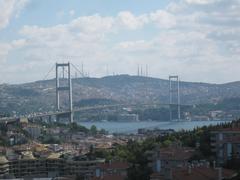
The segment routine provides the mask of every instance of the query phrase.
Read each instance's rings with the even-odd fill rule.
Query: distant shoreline
[[[197,127],[207,126],[212,125],[216,125],[225,122],[230,122],[232,121],[228,121],[220,120],[222,121],[217,120],[215,121],[190,121],[176,122],[164,121],[160,122],[156,121],[148,121],[128,122],[82,122],[78,122],[78,124],[79,124],[88,128],[89,128],[93,125],[94,125],[99,129],[104,129],[110,133],[127,133],[125,134],[133,133],[137,133],[138,129],[146,128],[147,129],[152,129],[156,128],[163,129],[174,129],[175,131],[186,130],[191,130]]]

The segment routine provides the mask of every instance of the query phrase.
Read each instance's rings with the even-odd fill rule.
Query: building
[[[50,154],[47,158],[37,158],[33,156],[32,152],[28,151],[22,153],[21,158],[9,161],[4,157],[0,157],[0,176],[2,177],[10,175],[15,178],[52,178],[56,177],[79,176],[84,176],[86,180],[91,178],[95,175],[95,171],[98,164],[106,162],[104,159],[100,159],[90,160],[84,157],[73,158],[67,157],[66,158],[62,157],[60,153],[54,153]]]
[[[204,115],[194,115],[192,118],[193,121],[209,121],[210,119],[208,116]]]
[[[126,122],[131,121],[139,121],[139,116],[136,114],[129,114],[126,113],[118,115],[118,121]]]
[[[223,118],[225,114],[224,112],[220,110],[215,110],[217,111],[210,111],[209,113],[211,118],[214,120]]]
[[[167,170],[165,169],[180,167],[185,167],[188,163],[189,160],[193,155],[195,151],[191,148],[185,147],[180,146],[182,145],[172,145],[172,146],[165,148],[157,148],[154,150],[148,153],[149,158],[147,159],[150,161],[149,166],[150,167],[152,168],[153,172],[160,173],[161,173]]]
[[[139,135],[152,136],[150,137],[155,136],[164,136],[169,135],[175,132],[173,129],[160,129],[156,128],[154,129],[150,129],[140,128],[142,129],[138,129],[138,133]]]
[[[217,130],[211,132],[211,140],[212,152],[216,154],[216,159],[218,164],[223,164],[232,159],[232,158],[239,159],[240,159],[240,129],[239,125],[235,126],[233,123],[233,127],[229,128],[225,128]]]
[[[27,141],[27,139],[24,135],[24,134],[18,132],[12,131],[8,131],[7,134],[8,135],[4,138],[7,138],[7,140],[10,146],[11,146],[19,144],[25,144]]]
[[[206,179],[212,180],[216,180],[231,179],[237,176],[237,173],[231,170],[219,168],[212,168],[204,166],[198,166],[194,167],[188,166],[189,167],[185,167],[170,169],[164,174],[157,173],[153,173],[150,178],[150,180],[208,180]]]
[[[0,178],[2,178],[8,174],[9,170],[9,166],[8,161],[4,156],[0,156]]]
[[[31,138],[36,139],[40,137],[41,135],[41,127],[33,125],[30,125],[24,128],[28,133],[31,137]]]
[[[99,165],[96,169],[96,173],[94,178],[91,180],[123,180],[127,178],[127,169],[129,168],[129,164],[126,162],[111,162],[107,163],[99,164]]]

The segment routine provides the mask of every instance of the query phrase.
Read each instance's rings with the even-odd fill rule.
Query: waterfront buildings
[[[173,129],[160,129],[156,128],[154,129],[150,129],[140,128],[142,129],[138,129],[138,134],[141,135],[152,137],[162,136],[169,135],[175,132]]]
[[[120,122],[134,122],[139,121],[139,117],[138,114],[132,114],[122,113],[124,114],[119,114],[118,117],[117,121],[118,120]]]

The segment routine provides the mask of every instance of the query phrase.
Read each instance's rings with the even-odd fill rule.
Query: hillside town
[[[38,123],[29,121],[26,119],[19,119],[15,121],[5,122],[1,122],[0,127],[1,138],[0,157],[0,177],[3,179],[12,179],[16,178],[25,179],[57,179],[107,179],[117,180],[132,179],[168,180],[189,179],[237,179],[239,176],[238,171],[240,160],[239,152],[240,140],[240,121],[234,121],[231,123],[224,123],[221,125],[200,128],[190,131],[183,131],[177,132],[171,129],[166,130],[156,129],[151,130],[145,129],[139,129],[137,134],[110,134],[103,130],[98,130],[94,126],[89,129],[78,125],[76,123],[70,124],[53,123],[45,124],[44,122]]]

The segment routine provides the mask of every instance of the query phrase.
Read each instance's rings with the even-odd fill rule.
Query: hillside
[[[99,100],[103,103],[113,103],[117,102],[132,103],[168,103],[168,98],[169,94],[168,89],[169,85],[167,80],[147,77],[143,77],[124,75],[117,76],[111,76],[100,78],[85,78],[73,79],[73,98],[74,106],[88,104],[89,100],[91,105]],[[55,80],[40,81],[29,83],[16,85],[0,84],[0,114],[8,113],[12,114],[14,111],[24,113],[54,110],[55,104]],[[217,102],[225,98],[240,97],[240,82],[236,82],[224,84],[211,84],[203,83],[181,82],[181,101],[185,104],[201,104]],[[63,94],[63,103],[66,107],[66,95]]]

